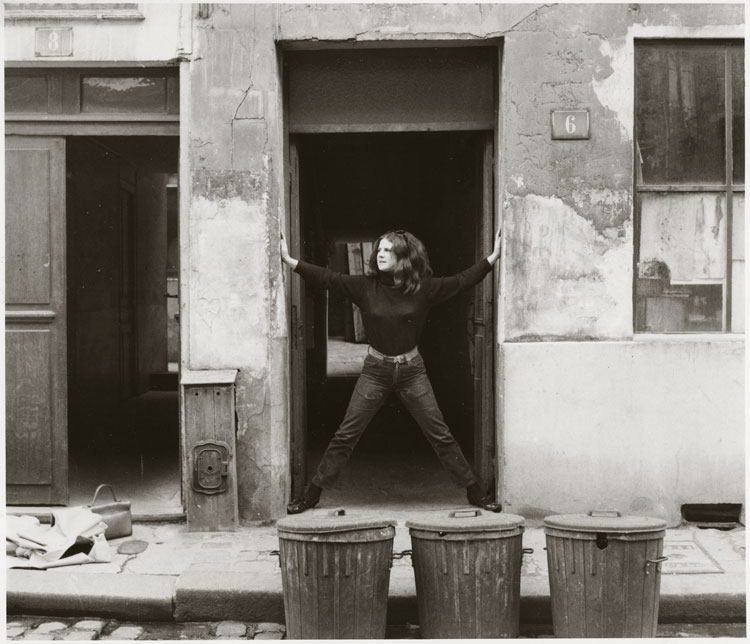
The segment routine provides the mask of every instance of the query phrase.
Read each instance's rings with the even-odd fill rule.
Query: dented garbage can
[[[655,637],[657,628],[661,569],[663,541],[666,525],[665,521],[654,518],[621,515],[617,510],[603,510],[582,514],[550,516],[544,519],[553,625],[555,637],[569,638],[584,637]]]
[[[429,639],[444,638],[486,638],[517,637],[519,633],[521,563],[524,519],[517,515],[490,513],[472,509],[424,513],[405,522],[410,531],[421,637]]]
[[[386,609],[396,521],[359,515],[347,515],[343,509],[324,514],[285,518],[277,521],[287,635],[288,639],[384,639],[386,631]]]

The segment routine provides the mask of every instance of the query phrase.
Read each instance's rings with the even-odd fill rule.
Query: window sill
[[[716,333],[644,333],[634,334],[633,341],[638,342],[664,342],[685,343],[708,342],[745,342],[745,333],[722,333],[718,332]]]

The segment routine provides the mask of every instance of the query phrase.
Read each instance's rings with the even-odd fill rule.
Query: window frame
[[[634,42],[634,72],[633,151],[633,179],[635,206],[632,298],[633,298],[632,319],[634,335],[698,335],[708,333],[713,335],[732,333],[732,262],[733,196],[745,193],[745,183],[734,183],[733,101],[733,89],[731,52],[738,48],[744,57],[744,40],[738,39],[636,38]],[[726,206],[726,260],[722,314],[722,329],[718,331],[676,331],[658,332],[638,330],[638,302],[637,283],[641,244],[641,195],[648,193],[680,193],[693,194],[702,192],[724,194]],[[725,94],[724,101],[725,133],[725,183],[686,183],[644,184],[642,179],[638,133],[638,80],[637,53],[639,49],[650,48],[666,49],[672,47],[688,47],[695,49],[723,50]]]

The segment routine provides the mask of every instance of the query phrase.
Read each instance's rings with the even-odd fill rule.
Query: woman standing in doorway
[[[369,260],[372,275],[346,275],[290,257],[285,238],[281,236],[281,259],[311,285],[320,288],[337,290],[353,301],[361,310],[365,330],[370,347],[343,420],[324,453],[315,475],[301,497],[293,499],[287,506],[288,513],[297,514],[318,504],[322,490],[331,486],[342,470],[361,436],[390,393],[395,392],[418,424],[455,483],[467,490],[468,503],[493,512],[501,512],[502,506],[483,490],[443,418],[417,346],[430,308],[476,285],[490,272],[500,255],[501,231],[495,236],[493,253],[470,268],[452,277],[433,277],[425,247],[418,238],[403,229],[384,233],[374,244],[375,250]]]

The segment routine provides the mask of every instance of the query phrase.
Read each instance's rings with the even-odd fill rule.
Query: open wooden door
[[[67,381],[66,330],[66,299],[65,252],[66,248],[65,139],[60,137],[7,136],[6,141],[6,478],[8,504],[31,505],[64,504],[68,502]]]
[[[473,358],[474,408],[474,468],[483,488],[492,491],[495,485],[495,405],[494,382],[494,324],[493,305],[496,282],[494,271],[492,275],[480,282],[475,289],[471,329],[471,338]],[[482,156],[477,165],[481,180],[481,194],[480,211],[475,219],[475,243],[476,261],[491,254],[494,238],[494,156],[493,133],[486,132],[478,153]]]
[[[291,445],[291,465],[292,497],[301,495],[306,482],[306,440],[307,426],[306,391],[306,361],[305,314],[305,286],[303,280],[292,273],[290,284],[291,301],[290,318],[291,370],[291,427],[290,431]],[[290,136],[289,163],[290,170],[289,177],[290,212],[289,241],[290,254],[296,258],[304,257],[301,241],[302,232],[300,218],[299,178],[299,157],[296,142]]]

